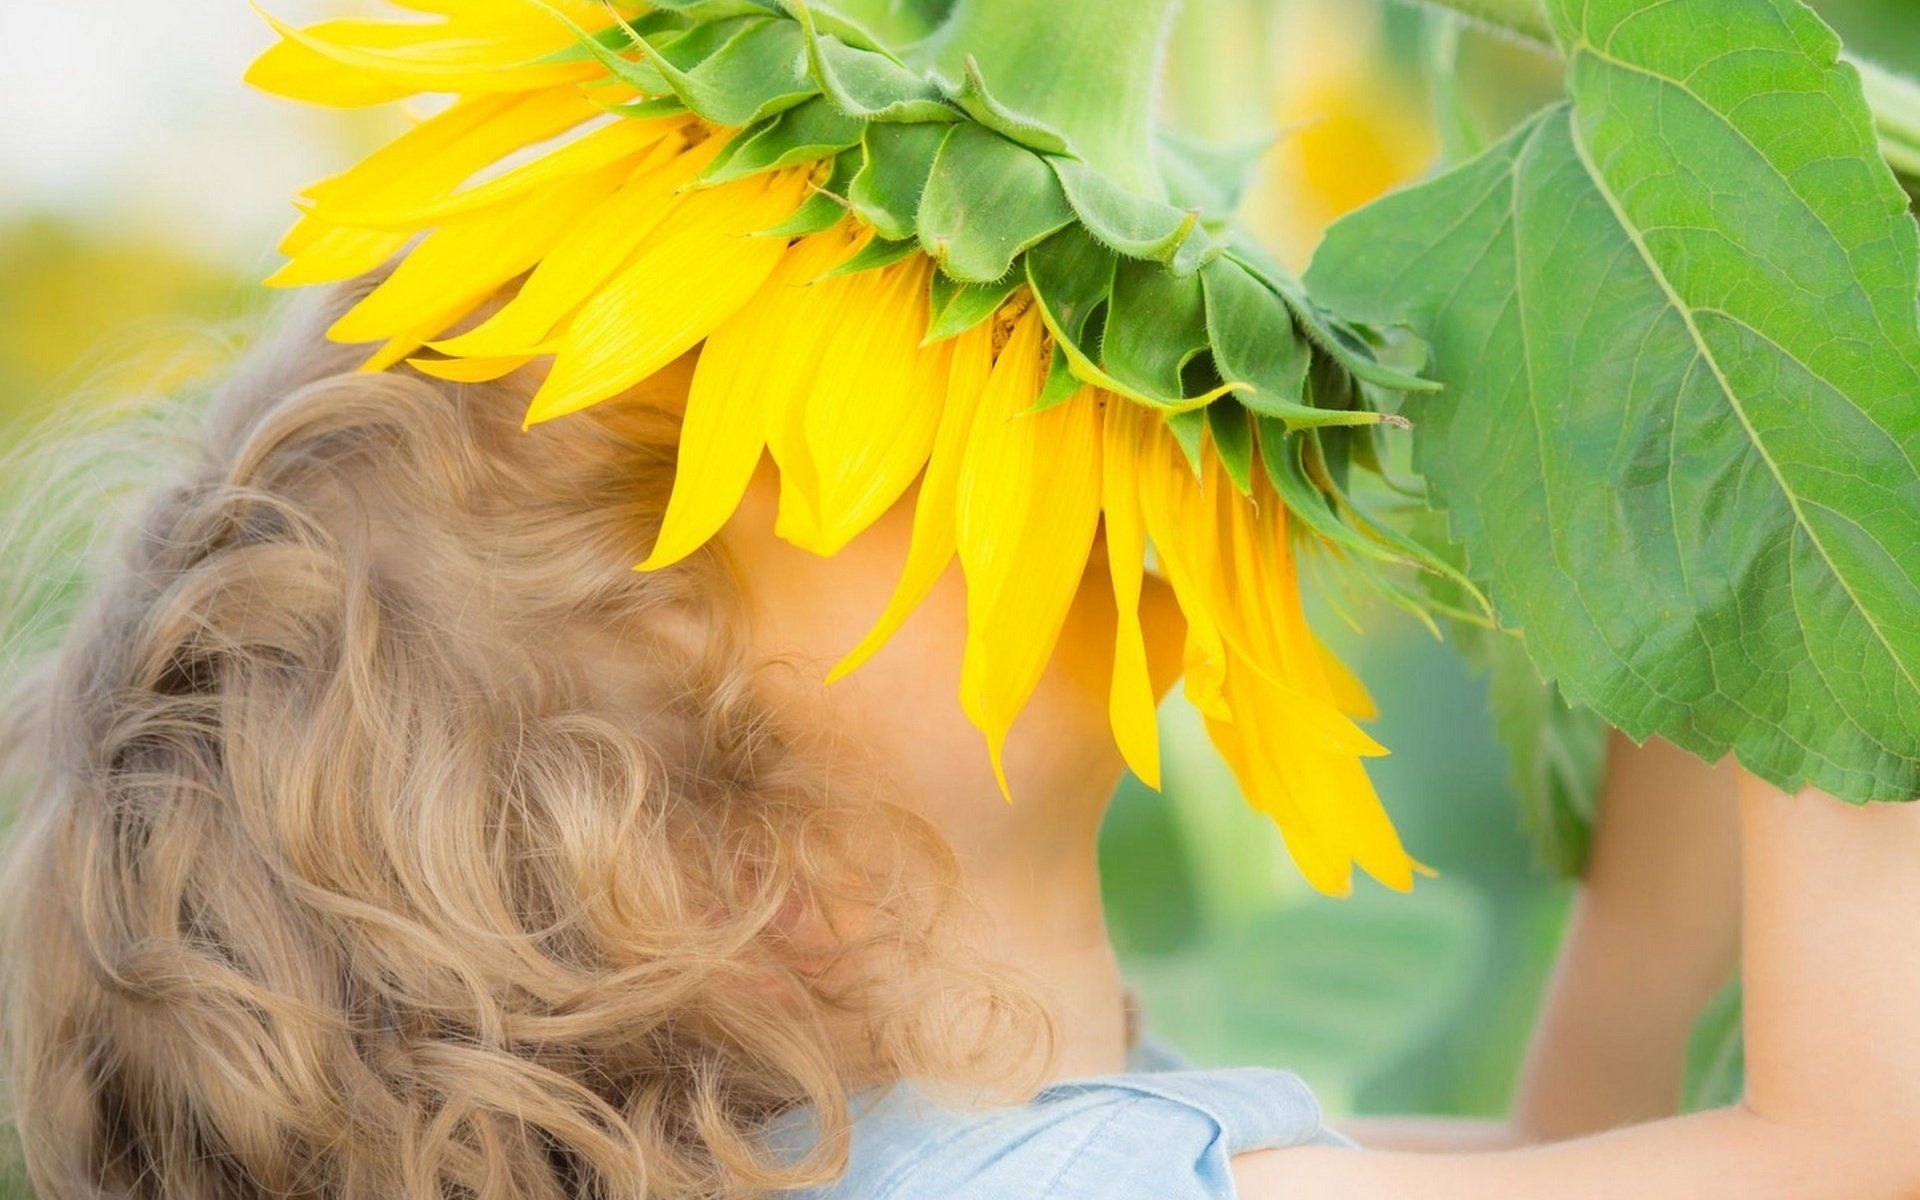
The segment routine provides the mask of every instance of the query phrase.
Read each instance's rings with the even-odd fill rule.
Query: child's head
[[[818,1177],[824,1160],[789,1169],[761,1153],[752,1135],[768,1114],[808,1104],[835,1129],[849,1086],[899,1075],[983,1077],[1029,1061],[1045,1020],[1024,992],[980,963],[953,930],[953,861],[926,823],[881,799],[888,763],[867,775],[824,723],[801,720],[820,697],[766,664],[769,649],[811,655],[803,631],[758,632],[724,545],[657,574],[632,571],[665,509],[688,363],[659,374],[631,398],[523,432],[524,384],[453,385],[402,373],[364,374],[306,318],[228,386],[207,415],[191,461],[174,461],[58,654],[6,688],[17,701],[0,734],[23,799],[5,903],[5,1035],[20,1130],[34,1177],[47,1196],[703,1196]]]

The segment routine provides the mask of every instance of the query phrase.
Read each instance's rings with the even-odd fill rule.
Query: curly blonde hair
[[[254,357],[215,400],[58,646],[11,672],[0,751],[19,803],[4,893],[4,1037],[14,1119],[30,1179],[44,1197],[717,1198],[819,1183],[842,1168],[850,1090],[900,1076],[1008,1082],[1045,1042],[1045,1014],[1021,987],[970,952],[954,918],[954,866],[935,836],[876,798],[825,789],[813,731],[786,729],[760,697],[765,665],[748,657],[738,592],[715,552],[656,575],[630,571],[664,512],[687,363],[662,373],[627,400],[523,433],[521,383],[455,386],[404,373],[354,374],[352,353],[323,343],[324,310]],[[770,1118],[805,1107],[827,1134],[804,1159],[775,1152],[760,1137]]]

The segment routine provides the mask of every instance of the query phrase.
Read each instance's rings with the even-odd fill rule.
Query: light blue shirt
[[[1177,1062],[1162,1051],[1143,1049],[1128,1073],[1056,1084],[1019,1107],[963,1110],[944,1107],[906,1083],[856,1103],[848,1172],[833,1186],[788,1194],[795,1200],[1232,1200],[1229,1158],[1255,1150],[1312,1144],[1349,1145],[1322,1125],[1320,1107],[1302,1081],[1290,1072],[1258,1068],[1214,1070],[1163,1069]],[[796,1149],[810,1143],[810,1132],[798,1121],[775,1136]]]

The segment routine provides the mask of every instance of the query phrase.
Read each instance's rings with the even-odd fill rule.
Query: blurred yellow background
[[[1205,1063],[1264,1062],[1303,1070],[1334,1109],[1491,1113],[1503,1106],[1565,910],[1567,889],[1539,868],[1519,829],[1503,758],[1485,713],[1485,689],[1449,649],[1396,615],[1360,613],[1369,635],[1338,639],[1384,703],[1378,736],[1397,751],[1376,769],[1381,790],[1415,852],[1442,872],[1408,899],[1369,890],[1341,903],[1309,895],[1266,824],[1242,805],[1188,710],[1170,703],[1167,794],[1123,787],[1104,844],[1114,928],[1158,1030]],[[260,286],[296,187],[343,166],[400,125],[398,113],[306,110],[248,92],[240,73],[271,35],[241,0],[157,0],[72,4],[11,2],[0,13],[0,261],[0,447],[46,414],[134,392],[173,391],[220,368],[273,300]],[[1281,131],[1244,216],[1292,266],[1303,266],[1327,222],[1503,128],[1554,91],[1553,67],[1533,52],[1474,33],[1461,39],[1417,9],[1369,0],[1188,0],[1169,62],[1168,117],[1196,134],[1230,141]],[[1920,56],[1920,7],[1911,0],[1833,0],[1816,5],[1861,45]],[[372,3],[274,0],[275,11],[294,19],[375,8]],[[1435,67],[1458,55],[1460,87],[1440,86]]]

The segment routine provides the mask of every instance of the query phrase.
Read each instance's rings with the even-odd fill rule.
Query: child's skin
[[[1920,1195],[1920,814],[1920,809],[1882,805],[1861,812],[1817,794],[1792,799],[1729,767],[1710,767],[1657,741],[1641,749],[1615,738],[1593,861],[1509,1123],[1362,1121],[1347,1127],[1368,1148],[1359,1152],[1306,1148],[1246,1155],[1235,1161],[1242,1200],[1350,1200],[1353,1196],[1496,1197],[1856,1200]],[[720,540],[749,594],[760,649],[815,668],[785,675],[797,711],[855,735],[850,748],[886,776],[896,797],[932,821],[954,847],[987,944],[999,958],[1044,982],[1061,1016],[1052,1076],[1063,1078],[1120,1071],[1126,1050],[1123,988],[1101,909],[1095,849],[1099,821],[1123,768],[1107,727],[1106,681],[1114,617],[1101,563],[1093,563],[1053,664],[1013,732],[1006,759],[1016,804],[1000,799],[979,737],[955,697],[965,633],[964,588],[957,565],[881,654],[830,690],[815,683],[884,608],[909,543],[911,496],[838,557],[819,560],[772,536],[778,480],[764,471]],[[1684,1038],[1694,1016],[1737,965],[1744,912],[1749,1097],[1743,1106],[1673,1119]],[[1181,620],[1168,589],[1151,581],[1143,605],[1159,685],[1171,688],[1179,671]]]

